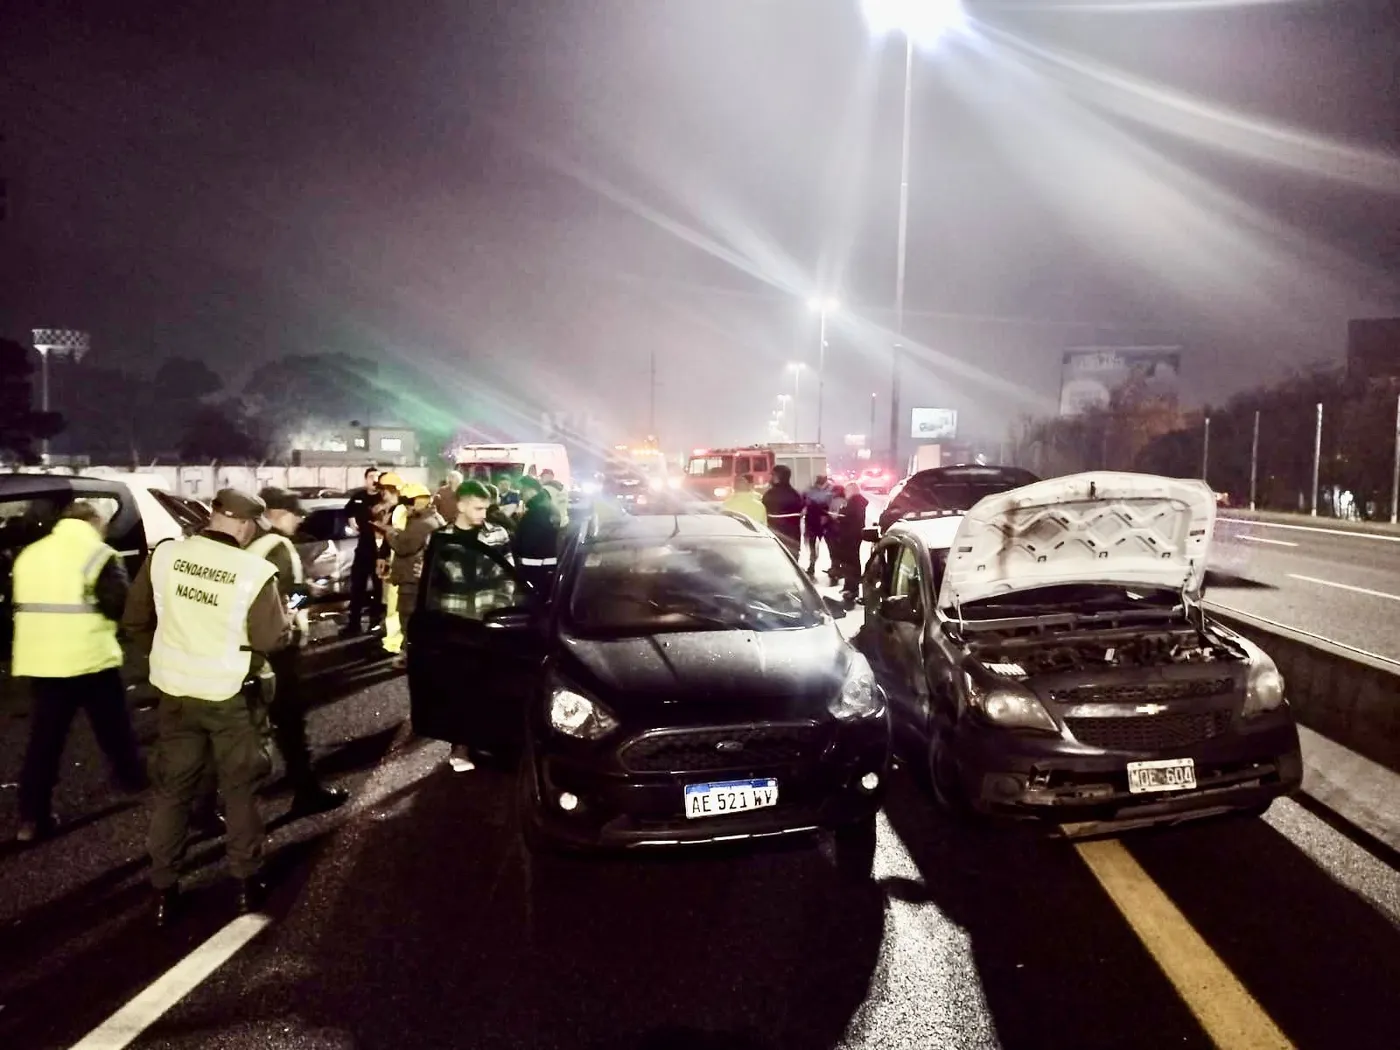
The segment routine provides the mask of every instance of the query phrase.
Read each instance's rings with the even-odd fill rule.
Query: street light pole
[[[800,377],[803,369],[800,364],[793,366],[794,382],[794,390],[792,403],[793,407],[792,416],[793,431],[792,438],[794,442],[799,441],[798,412],[800,400]]]
[[[1251,459],[1249,508],[1252,511],[1256,509],[1257,475],[1260,423],[1260,413],[1257,409],[1254,414]]]
[[[904,82],[899,210],[897,242],[896,301],[896,337],[892,351],[891,374],[890,449],[891,459],[897,462],[899,444],[901,361],[903,351],[904,313],[909,186],[912,103],[912,82],[914,55],[914,39],[911,33],[905,32],[906,48]]]
[[[876,418],[877,394],[872,392],[870,398],[870,410],[869,443],[870,448],[873,456],[874,436],[874,432],[876,428]]]
[[[1395,436],[1395,447],[1392,480],[1391,523],[1397,523],[1397,512],[1400,512],[1400,397],[1397,397],[1397,406]]]
[[[1318,510],[1318,495],[1323,414],[1323,403],[1319,402],[1316,406],[1316,422],[1314,456],[1312,479],[1311,506],[1311,516],[1317,516]]]
[[[1208,483],[1208,470],[1210,446],[1210,431],[1211,419],[1207,415],[1204,420],[1203,454],[1201,478]]]

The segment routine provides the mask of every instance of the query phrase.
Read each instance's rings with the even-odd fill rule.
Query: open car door
[[[472,746],[478,751],[501,756],[515,754],[523,738],[525,703],[538,687],[538,677],[544,654],[543,634],[531,593],[512,565],[505,531],[488,527],[478,531],[443,530],[434,536],[425,555],[417,604],[409,620],[407,660],[412,725],[419,735]]]

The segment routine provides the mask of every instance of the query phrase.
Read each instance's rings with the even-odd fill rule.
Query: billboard
[[[1068,350],[1063,354],[1060,416],[1074,416],[1093,408],[1108,407],[1114,393],[1129,385],[1139,386],[1143,398],[1163,398],[1175,401],[1178,393],[1181,356],[1181,346],[1125,346],[1121,347],[1082,347]]]
[[[913,408],[911,414],[911,438],[932,442],[951,440],[956,436],[957,411],[952,409],[932,408]]]

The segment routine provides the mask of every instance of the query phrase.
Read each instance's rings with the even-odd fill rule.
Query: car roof
[[[11,498],[57,492],[71,492],[75,483],[92,484],[104,484],[123,483],[121,477],[101,477],[81,475],[64,475],[43,473],[13,472],[0,474],[0,494]]]
[[[348,499],[340,497],[311,497],[299,499],[302,509],[309,513],[313,511],[329,509],[341,510],[346,506]]]
[[[643,542],[669,539],[675,537],[700,538],[738,538],[762,535],[757,526],[743,518],[723,513],[701,513],[691,513],[630,516],[599,522],[598,526],[587,538],[588,545],[619,542]]]
[[[928,550],[947,549],[951,547],[964,515],[959,513],[920,517],[915,517],[897,522],[887,531],[886,536],[908,536],[919,540]]]

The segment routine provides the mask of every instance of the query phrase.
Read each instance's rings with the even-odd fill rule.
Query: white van
[[[519,443],[511,444],[460,446],[456,456],[457,469],[470,479],[482,467],[494,478],[498,473],[507,472],[517,475],[539,476],[546,470],[552,471],[555,477],[567,490],[573,485],[567,451],[561,443]]]

